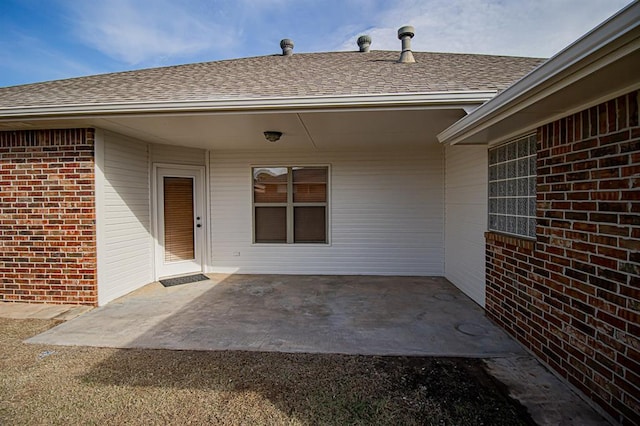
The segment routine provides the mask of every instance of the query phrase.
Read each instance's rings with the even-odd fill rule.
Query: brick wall
[[[94,173],[94,131],[90,129],[0,132],[0,301],[63,303],[95,305],[97,301],[96,248]]]
[[[549,124],[538,129],[537,186],[537,241],[528,241],[487,232],[487,314],[562,376],[622,424],[640,424],[640,161],[639,92],[634,92]]]

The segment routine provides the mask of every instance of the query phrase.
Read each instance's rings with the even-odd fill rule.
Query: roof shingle
[[[237,99],[415,93],[433,92],[502,90],[542,63],[544,59],[484,55],[413,52],[417,63],[397,64],[399,53],[395,51],[372,51],[368,53],[352,52],[300,53],[289,56],[274,55],[165,67],[83,77],[17,86],[0,88],[0,108],[146,102],[202,101]]]

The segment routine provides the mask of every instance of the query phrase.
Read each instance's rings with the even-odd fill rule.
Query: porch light
[[[279,140],[281,137],[283,133],[278,131],[264,131],[264,135],[267,141],[271,142],[275,142]]]

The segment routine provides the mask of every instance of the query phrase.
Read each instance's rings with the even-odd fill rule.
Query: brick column
[[[59,130],[0,132],[0,301],[14,301],[36,303],[61,303],[95,305],[97,301],[94,154],[94,129],[68,129]]]

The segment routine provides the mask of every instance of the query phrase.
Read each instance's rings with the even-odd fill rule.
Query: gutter
[[[635,1],[600,25],[558,53],[489,101],[436,136],[440,142],[452,145],[465,141],[480,132],[570,85],[596,71],[637,50],[640,49],[640,40],[634,32],[640,25],[640,2]]]
[[[68,117],[78,117],[108,115],[176,113],[243,112],[275,111],[279,112],[314,109],[368,108],[401,107],[442,107],[470,109],[495,97],[496,91],[460,91],[458,92],[434,92],[418,93],[304,97],[290,97],[227,99],[204,101],[152,102],[110,103],[1,108],[0,113],[0,121],[15,119]]]

